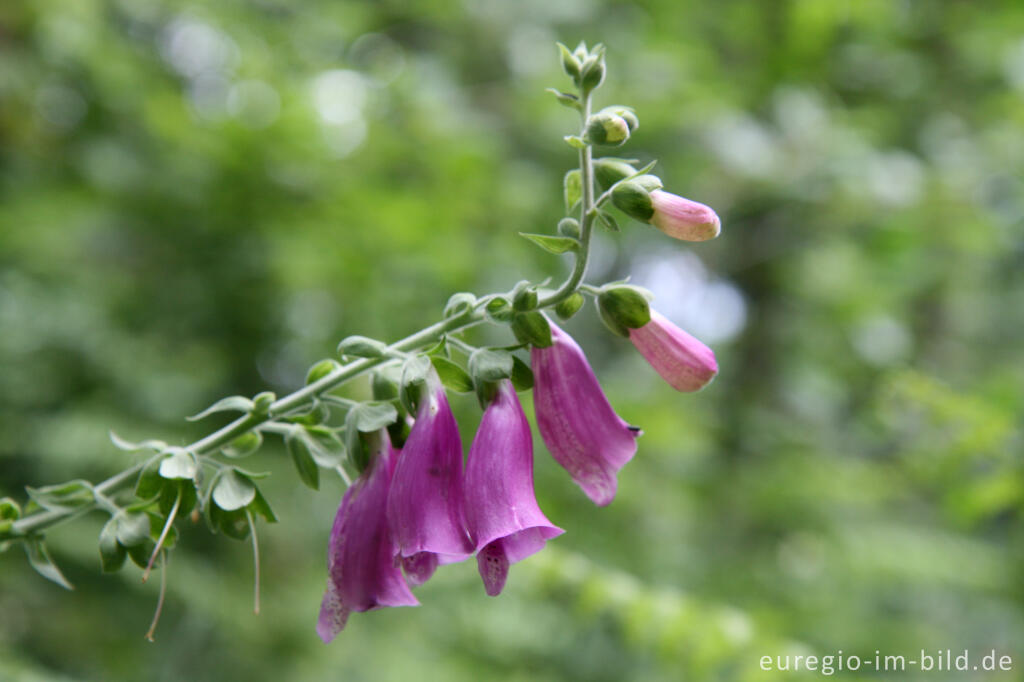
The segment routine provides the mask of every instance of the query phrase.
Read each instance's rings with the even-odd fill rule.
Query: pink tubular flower
[[[620,418],[611,407],[581,349],[570,336],[551,323],[553,344],[546,348],[531,348],[531,363],[535,379],[534,398],[537,423],[544,441],[554,457],[570,474],[574,480],[596,505],[605,506],[613,500],[617,487],[616,474],[633,456],[637,450],[636,439],[642,432]]]
[[[397,463],[387,503],[387,518],[409,578],[413,584],[420,584],[430,577],[438,564],[463,560],[473,552],[465,527],[464,508],[462,447],[457,425],[437,375],[432,375],[418,409],[417,417]]]
[[[488,595],[497,596],[503,589],[510,565],[535,553],[543,548],[547,540],[562,534],[563,530],[552,525],[541,511],[536,501],[533,486],[533,451],[530,427],[511,383],[504,379],[500,384],[495,398],[486,409],[471,447],[466,470],[466,516],[468,529],[475,545],[479,570]]]
[[[653,212],[648,221],[664,233],[673,238],[690,241],[703,241],[717,237],[721,230],[721,223],[715,211],[706,205],[657,189],[650,192],[650,198]]]
[[[713,351],[704,344],[652,309],[650,322],[639,328],[629,330],[630,339],[637,349],[665,381],[678,391],[692,392],[703,388],[717,375],[718,367]]]
[[[394,469],[395,455],[385,430],[378,437],[379,445],[366,470],[346,492],[337,513],[330,536],[328,555],[328,580],[316,630],[325,643],[330,641],[345,627],[350,611],[360,612],[386,607],[418,605],[394,559],[397,548],[388,528],[385,509]]]

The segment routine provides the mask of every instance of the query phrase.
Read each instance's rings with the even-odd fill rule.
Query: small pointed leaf
[[[225,411],[237,411],[245,413],[252,411],[253,405],[253,401],[243,396],[237,395],[223,398],[204,410],[191,416],[185,418],[189,421],[198,421],[214,413]]]
[[[467,393],[473,391],[473,382],[469,375],[459,366],[453,362],[444,358],[434,357],[432,363],[440,378],[445,387],[452,391],[459,393]]]
[[[550,253],[558,255],[571,251],[579,250],[580,242],[573,238],[520,232],[519,235],[534,243]]]
[[[33,569],[42,576],[68,590],[73,590],[73,586],[66,579],[53,561],[41,538],[36,537],[30,539],[24,543],[26,552],[30,563]]]
[[[313,490],[319,490],[319,470],[313,458],[308,444],[304,438],[295,434],[291,434],[285,438],[286,448],[289,452],[301,481]]]

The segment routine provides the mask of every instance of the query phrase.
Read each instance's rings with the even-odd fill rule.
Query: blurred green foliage
[[[921,649],[996,649],[1024,665],[1022,408],[1024,396],[1024,4],[910,0],[639,1],[171,2],[164,0],[13,0],[0,4],[0,494],[72,478],[103,478],[131,462],[107,441],[107,431],[184,443],[216,424],[181,421],[222,395],[291,390],[347,334],[395,339],[433,321],[453,290],[484,292],[565,272],[561,261],[516,237],[515,232],[551,232],[561,215],[560,178],[576,157],[559,139],[577,124],[542,88],[564,85],[553,43],[607,43],[610,75],[598,103],[634,105],[642,123],[625,151],[645,161],[656,157],[666,188],[715,206],[725,227],[716,242],[688,246],[623,219],[624,233],[599,236],[593,279],[628,275],[655,290],[657,306],[716,348],[723,373],[699,395],[679,395],[661,383],[628,344],[602,331],[591,309],[567,326],[587,349],[618,412],[647,432],[610,509],[595,509],[538,445],[536,489],[549,518],[569,531],[542,554],[515,567],[502,597],[487,599],[471,563],[446,568],[418,592],[424,607],[357,615],[332,646],[322,646],[313,628],[325,576],[325,542],[342,487],[330,481],[315,495],[298,483],[280,446],[265,447],[257,464],[274,473],[264,488],[281,522],[263,527],[263,614],[251,616],[249,549],[185,524],[169,566],[170,594],[155,646],[142,640],[157,591],[133,569],[101,576],[95,542],[103,519],[97,514],[54,531],[50,547],[77,590],[69,594],[35,575],[17,550],[0,557],[0,680],[481,680],[784,680],[757,670],[759,656],[791,652],[915,653]],[[479,410],[469,397],[454,400],[464,435],[471,436]],[[476,339],[506,339],[493,328]]]

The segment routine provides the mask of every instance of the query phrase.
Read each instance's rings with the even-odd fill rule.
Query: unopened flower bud
[[[650,320],[646,325],[630,330],[629,336],[635,346],[661,377],[677,390],[688,392],[699,390],[711,382],[718,372],[718,365],[713,351],[698,340],[672,323],[656,311],[650,311]]]
[[[595,180],[602,191],[606,191],[616,183],[635,174],[636,171],[631,164],[620,159],[612,158],[600,158],[594,160],[593,165]]]
[[[581,71],[581,67],[580,60],[572,53],[568,49],[565,45],[558,43],[558,47],[560,52],[562,67],[566,74],[570,76],[574,81],[579,79]]]
[[[307,374],[306,381],[306,385],[312,384],[331,373],[340,366],[337,362],[332,359],[325,359],[312,366]]]
[[[620,182],[613,190],[611,196],[613,204],[629,216],[643,222],[648,222],[654,214],[654,208],[650,193],[641,183],[632,180],[625,182]]]
[[[582,62],[581,69],[581,80],[580,85],[583,92],[588,93],[601,85],[605,76],[605,67],[603,55],[592,55]]]
[[[580,237],[580,228],[579,223],[576,219],[567,217],[562,219],[558,224],[557,229],[559,235],[570,238],[577,239]]]
[[[631,133],[635,131],[639,126],[639,121],[634,110],[630,107],[619,105],[613,105],[615,106],[605,107],[601,112],[608,112],[623,118],[626,122]]]
[[[584,135],[584,140],[590,144],[616,146],[623,144],[629,137],[630,132],[627,122],[620,116],[607,112],[600,112],[590,117]]]
[[[647,292],[627,284],[605,288],[597,298],[598,308],[602,319],[612,332],[625,337],[631,336],[629,330],[640,328],[648,324],[651,318]]]
[[[268,392],[262,392],[253,397],[253,401],[252,412],[256,414],[266,414],[276,399],[276,395],[272,392],[266,391]]]
[[[674,238],[689,241],[703,241],[717,237],[721,229],[720,220],[714,210],[703,204],[658,189],[650,192],[650,199],[653,210],[649,222],[666,234]]]

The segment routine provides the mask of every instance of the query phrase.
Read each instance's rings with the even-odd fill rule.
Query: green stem
[[[387,353],[384,357],[363,359],[341,367],[317,381],[274,402],[266,414],[248,414],[185,447],[199,457],[214,452],[238,437],[279,416],[310,405],[316,397],[341,385],[392,359]],[[475,325],[484,320],[481,312],[467,311],[430,326],[391,345],[389,351],[411,351],[436,342],[445,334]],[[93,510],[100,506],[99,501],[71,510],[51,510],[41,511],[14,522],[6,535],[10,538],[30,536]],[[96,485],[94,490],[101,495],[109,495],[130,486],[147,462],[140,462]]]
[[[575,293],[585,276],[588,261],[593,223],[595,218],[593,180],[592,148],[588,145],[579,150],[579,159],[582,189],[580,214],[580,247],[576,254],[576,259],[573,270],[569,277],[557,291],[538,302],[537,308],[547,308],[556,305]],[[589,93],[583,96],[581,113],[582,127],[585,127],[591,111],[591,98]]]

